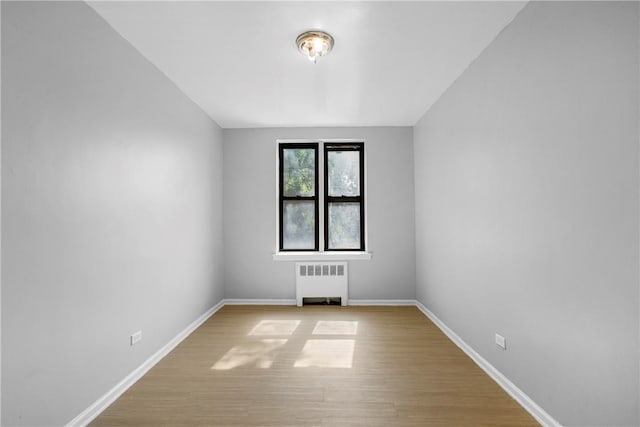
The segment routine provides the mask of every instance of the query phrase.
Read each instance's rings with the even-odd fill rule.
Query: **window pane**
[[[344,196],[360,196],[360,151],[327,151],[328,161],[328,190],[329,196],[337,197]]]
[[[315,202],[311,201],[283,201],[283,249],[306,249],[315,250]]]
[[[328,227],[329,245],[329,249],[361,249],[360,222],[360,203],[330,203],[328,207],[329,213]]]
[[[310,148],[285,149],[283,151],[283,196],[302,196],[306,197],[315,196],[315,150]]]

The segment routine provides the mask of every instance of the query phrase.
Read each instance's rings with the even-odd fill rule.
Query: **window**
[[[280,250],[317,251],[319,247],[318,195],[318,144],[314,143],[306,144],[281,144],[279,151],[280,176],[279,194]]]
[[[279,251],[320,251],[321,246],[323,251],[365,251],[364,158],[364,142],[314,142],[304,143],[280,142],[278,147],[279,157]],[[323,151],[323,157],[319,158],[319,150]]]
[[[364,174],[362,173],[364,164],[364,148],[362,143],[355,143],[351,144],[324,144],[324,186],[325,190],[324,205],[324,218],[326,218],[326,225],[324,229],[324,236],[325,250],[364,250],[364,208],[362,192],[364,185]]]

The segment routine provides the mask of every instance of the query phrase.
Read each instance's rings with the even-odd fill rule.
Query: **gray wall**
[[[10,3],[2,1],[2,343],[2,425],[60,425],[71,420],[223,297],[222,244],[222,130],[87,6],[79,2]],[[142,329],[143,340],[130,348],[129,334]]]
[[[1,392],[2,372],[1,366],[2,358],[2,347],[1,343],[2,321],[2,300],[1,296],[2,292],[2,283],[1,279],[2,275],[2,265],[0,260],[0,425],[2,424],[2,390]],[[1,33],[2,12],[2,8],[0,4],[0,47],[2,38]],[[1,157],[2,157],[0,148],[0,189],[2,180],[1,177]],[[0,53],[0,82],[1,82],[2,69],[1,64],[2,62]],[[2,124],[2,120],[0,119],[0,140],[1,142]],[[2,223],[0,219],[0,241],[1,243],[2,227]],[[0,213],[1,211],[2,201],[0,196]],[[0,117],[2,111],[1,104],[2,104],[0,101]],[[0,243],[0,259],[1,261],[1,245]],[[2,91],[1,87],[2,85],[0,84],[0,96]]]
[[[638,425],[639,250],[638,79],[638,3],[531,2],[481,55],[414,128],[416,197],[417,297],[461,337],[560,422],[567,425]],[[507,351],[502,351],[492,343],[496,331],[507,337]]]
[[[276,250],[276,139],[366,138],[365,150],[367,162],[367,193],[369,250],[374,254],[370,261],[349,261],[349,297],[355,299],[415,299],[415,264],[412,148],[412,127],[376,127],[370,128],[285,128],[224,130],[224,204],[225,298],[295,299],[295,279],[293,262],[273,261],[272,255]]]

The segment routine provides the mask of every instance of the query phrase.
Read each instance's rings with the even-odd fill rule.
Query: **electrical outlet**
[[[142,331],[138,331],[136,332],[130,336],[130,345],[132,346],[134,345],[142,339]]]
[[[506,341],[505,337],[501,336],[500,334],[496,333],[495,336],[495,344],[501,348],[505,350],[506,350]]]

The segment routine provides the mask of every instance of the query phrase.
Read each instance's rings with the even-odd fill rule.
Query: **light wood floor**
[[[537,426],[536,421],[512,399],[426,318],[414,307],[348,307],[326,306],[284,307],[260,306],[225,306],[152,369],[93,422],[92,426],[367,426]]]

